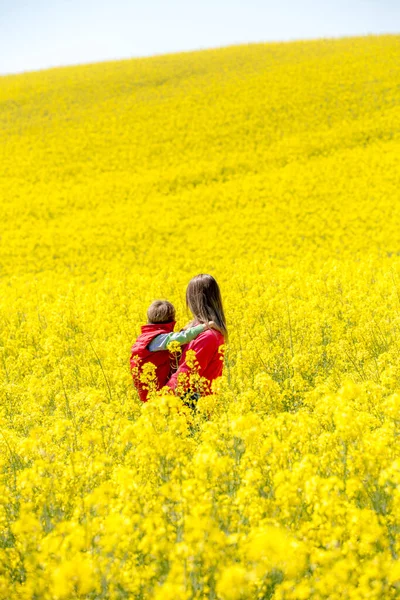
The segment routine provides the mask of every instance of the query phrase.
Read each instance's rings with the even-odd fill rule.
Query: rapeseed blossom
[[[0,202],[2,214],[0,287],[0,598],[9,600],[116,599],[304,600],[387,599],[400,596],[400,438],[400,252],[398,234],[400,223],[400,47],[398,35],[247,46],[36,72],[0,78]],[[152,366],[141,375],[150,392],[150,401],[140,404],[129,371],[129,354],[148,305],[156,298],[167,298],[176,306],[179,328],[189,320],[183,296],[190,277],[208,271],[219,280],[228,319],[229,341],[221,351],[225,373],[193,410],[167,389],[152,393]],[[191,388],[201,393],[202,383],[196,372],[196,356],[189,357]]]

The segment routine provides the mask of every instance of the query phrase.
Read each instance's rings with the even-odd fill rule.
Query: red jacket
[[[186,354],[188,350],[193,350],[196,354],[196,358],[199,365],[199,374],[208,381],[205,392],[211,394],[211,382],[218,377],[222,375],[223,365],[223,354],[219,350],[224,343],[224,338],[221,333],[213,329],[209,329],[200,334],[198,337],[186,345],[181,357],[178,369],[172,376],[167,384],[171,389],[175,390],[178,382],[178,377],[180,373],[187,373],[191,370],[186,363]]]
[[[141,330],[142,332],[137,339],[131,350],[130,365],[134,383],[139,393],[140,400],[146,403],[147,399],[148,390],[144,388],[139,378],[141,372],[144,364],[152,362],[156,367],[157,389],[161,389],[167,383],[170,373],[170,353],[166,350],[151,352],[148,348],[151,341],[160,334],[172,332],[176,322],[170,322],[165,324],[150,324],[142,326]]]

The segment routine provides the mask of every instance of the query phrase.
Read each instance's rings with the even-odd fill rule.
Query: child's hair
[[[175,309],[173,305],[169,302],[165,300],[155,300],[149,307],[147,312],[147,316],[149,324],[163,324],[171,322],[175,320]]]
[[[217,282],[211,275],[205,274],[199,274],[190,280],[186,293],[186,302],[188,307],[196,319],[203,323],[210,321],[214,321],[219,327],[227,340],[228,335],[220,290]]]

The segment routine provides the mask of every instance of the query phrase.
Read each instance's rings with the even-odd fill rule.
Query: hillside
[[[249,599],[396,598],[400,588],[398,515],[400,386],[400,36],[371,37],[243,46],[66,68],[0,77],[0,473],[0,564],[0,598],[38,598]],[[188,279],[200,272],[214,274],[221,286],[229,329],[224,375],[214,396],[201,399],[195,416],[183,409],[179,399],[163,395],[141,406],[129,372],[129,353],[152,299],[167,298],[176,305],[179,327],[190,319],[184,303]]]

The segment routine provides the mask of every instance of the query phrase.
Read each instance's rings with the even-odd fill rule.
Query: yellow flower
[[[217,594],[224,600],[237,600],[245,598],[251,598],[251,590],[252,574],[247,572],[246,568],[242,567],[239,565],[234,565],[225,569],[220,576],[217,585]]]

